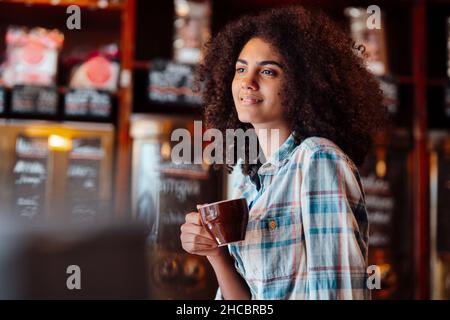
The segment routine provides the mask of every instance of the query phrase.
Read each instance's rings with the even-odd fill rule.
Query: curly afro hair
[[[286,120],[292,131],[297,145],[306,137],[317,136],[332,140],[358,165],[362,164],[367,153],[371,147],[374,135],[387,119],[386,109],[382,106],[382,94],[377,80],[366,68],[364,61],[354,51],[350,37],[322,12],[312,12],[301,7],[283,7],[269,10],[259,14],[244,16],[229,24],[206,44],[204,61],[198,67],[197,80],[202,89],[206,127],[219,129],[225,134],[226,129],[252,129],[252,124],[240,122],[233,101],[231,86],[235,71],[235,63],[244,45],[253,37],[258,37],[266,41],[279,50],[284,67],[283,104]],[[242,166],[243,173],[252,176],[259,166],[254,164],[249,164],[248,155]],[[229,172],[233,167],[227,166]]]

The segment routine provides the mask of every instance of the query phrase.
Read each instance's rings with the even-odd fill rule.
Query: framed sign
[[[47,164],[48,154],[47,141],[47,137],[30,137],[19,135],[16,140],[16,159],[13,170],[14,189],[13,194],[13,211],[22,218],[33,219],[43,216],[45,210],[46,184],[48,171]]]
[[[105,155],[101,142],[101,138],[77,138],[73,140],[73,148],[69,155],[69,162],[67,170],[67,182],[66,187],[65,200],[67,212],[72,219],[83,221],[95,219],[99,213],[101,204],[99,200],[100,196],[100,173],[102,161]]]
[[[11,113],[15,115],[52,116],[56,116],[58,112],[59,95],[56,87],[38,86],[32,86],[18,85],[13,87],[12,91],[11,108]]]
[[[201,105],[201,99],[199,94],[193,92],[194,70],[194,65],[176,63],[164,60],[154,60],[150,69],[148,78],[149,82],[148,91],[148,97],[151,102],[162,104],[168,104],[186,106],[197,107]]]
[[[64,115],[67,117],[82,118],[86,119],[91,118],[100,119],[109,119],[112,117],[113,107],[113,102],[110,92],[91,89],[71,89],[65,94],[64,105]]]

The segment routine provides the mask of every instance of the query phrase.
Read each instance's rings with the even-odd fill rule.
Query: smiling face
[[[276,49],[267,42],[260,38],[251,38],[243,48],[236,62],[235,74],[232,84],[232,93],[239,120],[246,123],[250,123],[256,128],[278,128],[285,125],[285,120],[283,116],[283,111],[281,95],[284,76],[281,56]]]

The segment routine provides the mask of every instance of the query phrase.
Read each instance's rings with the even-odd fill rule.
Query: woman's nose
[[[244,89],[258,90],[258,85],[256,81],[255,81],[253,77],[247,76],[249,77],[244,78],[241,83],[241,88]]]

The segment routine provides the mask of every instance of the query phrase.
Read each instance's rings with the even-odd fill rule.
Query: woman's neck
[[[259,143],[266,159],[269,159],[280,147],[287,139],[291,133],[291,131],[287,125],[272,126],[270,127],[267,126],[254,124],[255,131],[258,137]]]

